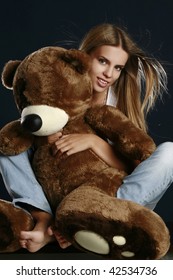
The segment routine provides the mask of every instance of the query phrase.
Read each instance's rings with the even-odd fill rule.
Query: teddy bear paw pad
[[[104,255],[109,254],[109,250],[110,251],[108,242],[101,236],[98,234],[94,232],[86,230],[81,230],[77,232],[76,231],[74,238],[77,243],[82,247],[87,250],[93,252],[93,253],[104,254]]]
[[[119,245],[117,246],[122,246],[126,244],[126,240],[125,237],[121,236],[117,236],[119,235],[115,236],[114,235],[113,240],[114,244]]]
[[[125,251],[121,252],[121,255],[124,257],[130,258],[135,256],[135,253],[130,251]]]

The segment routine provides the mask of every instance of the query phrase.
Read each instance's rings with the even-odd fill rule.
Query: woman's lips
[[[100,78],[96,79],[98,80],[98,85],[101,87],[105,88],[108,84],[108,82]]]

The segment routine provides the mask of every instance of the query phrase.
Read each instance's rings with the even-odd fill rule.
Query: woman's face
[[[107,45],[104,45],[97,48],[93,51],[90,53],[91,61],[91,65],[90,74],[93,85],[93,91],[94,93],[98,93],[107,92],[108,88],[118,79],[128,59],[128,54],[120,47],[111,46]]]

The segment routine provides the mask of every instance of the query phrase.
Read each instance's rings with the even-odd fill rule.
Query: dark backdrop
[[[162,102],[158,102],[158,104],[150,114],[148,120],[151,135],[158,144],[165,141],[173,141],[173,115],[172,111],[173,103],[172,95],[173,81],[173,70],[172,66],[173,60],[173,37],[172,33],[173,19],[173,13],[172,0],[108,0],[106,1],[90,0],[85,1],[77,0],[7,0],[1,3],[0,14],[0,66],[1,72],[5,63],[11,59],[22,59],[31,52],[41,47],[52,45],[60,45],[66,47],[77,47],[79,41],[91,26],[104,22],[111,22],[125,27],[140,46],[165,63],[165,67],[168,74],[169,82],[168,86],[169,94],[165,95]],[[0,86],[0,127],[19,116],[13,100],[12,92]],[[164,196],[157,207],[156,211],[167,221],[173,221],[173,209],[172,205],[173,197],[173,188],[171,187]],[[0,185],[0,197],[8,198],[1,178]]]

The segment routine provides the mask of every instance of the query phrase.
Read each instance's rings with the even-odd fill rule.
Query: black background
[[[104,22],[111,22],[127,28],[127,30],[141,47],[162,61],[168,74],[169,83],[168,84],[169,94],[165,94],[162,102],[157,102],[157,105],[148,117],[149,131],[157,144],[167,141],[173,141],[173,114],[172,110],[173,104],[172,93],[173,85],[173,36],[172,32],[173,22],[173,0],[103,0],[105,1],[91,0],[84,1],[78,0],[11,0],[7,0],[1,3],[0,14],[0,69],[2,70],[5,63],[9,60],[22,59],[31,52],[48,45],[60,45],[66,47],[77,47],[78,43],[85,33],[94,25]],[[13,98],[12,92],[4,88],[0,84],[0,128],[6,123],[19,117]],[[172,205],[173,197],[173,190],[172,184],[155,210],[168,222],[173,221],[173,209]],[[7,198],[2,179],[1,181],[0,197]]]

